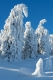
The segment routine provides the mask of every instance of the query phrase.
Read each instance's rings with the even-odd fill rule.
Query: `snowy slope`
[[[37,80],[35,79],[40,80],[48,80],[46,79],[51,80],[53,79],[53,71],[47,72],[45,72],[45,75],[40,77],[35,77],[37,76],[31,74],[35,71],[35,69],[36,65],[35,65],[37,61],[35,58],[35,60],[33,59],[30,60],[29,58],[28,60],[15,62],[11,63],[5,62],[1,62],[0,60],[0,80]]]

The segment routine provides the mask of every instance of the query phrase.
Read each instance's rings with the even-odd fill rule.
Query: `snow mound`
[[[41,57],[36,64],[36,68],[34,73],[31,74],[37,76],[41,76],[45,75],[44,71],[43,70],[43,61]]]
[[[45,70],[52,70],[52,61],[50,57],[47,59],[46,58]]]

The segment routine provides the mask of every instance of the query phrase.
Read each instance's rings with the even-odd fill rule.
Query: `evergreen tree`
[[[2,57],[7,59],[7,61],[14,61],[15,59],[19,59],[20,60],[22,56],[22,47],[23,47],[23,35],[24,35],[23,18],[24,18],[24,15],[26,17],[28,16],[28,11],[26,5],[23,4],[19,4],[15,6],[14,8],[11,10],[10,14],[7,20],[6,21],[4,26],[4,30],[2,30],[0,34],[1,34],[1,39],[0,39],[0,42],[3,42],[1,43],[1,46],[0,46],[1,48],[0,49],[2,50],[0,52],[1,52],[1,55]],[[1,52],[2,51],[2,52]]]
[[[35,34],[36,32],[37,37],[38,47],[37,48],[37,52],[41,54],[45,54],[43,53],[49,54],[50,52],[50,47],[49,38],[49,34],[48,30],[44,28],[45,27],[41,25],[45,23],[43,22],[47,22],[46,21],[44,18],[43,20],[41,20],[38,26],[38,29],[37,27]]]
[[[37,53],[37,43],[36,39],[35,32],[32,28],[31,26],[31,22],[26,22],[25,26],[26,28],[25,32],[24,33],[24,41],[23,54],[23,58],[25,59],[26,58],[30,58],[35,57],[35,56]]]
[[[50,34],[49,37],[50,46],[51,52],[50,54],[53,55],[53,34]]]

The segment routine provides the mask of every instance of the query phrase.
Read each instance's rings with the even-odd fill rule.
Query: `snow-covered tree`
[[[43,54],[45,53],[48,54],[50,53],[50,47],[49,38],[49,34],[48,30],[43,27],[45,26],[41,26],[46,22],[46,19],[42,19],[44,20],[41,20],[38,26],[38,29],[37,27],[35,34],[36,32],[37,37],[38,47],[37,48],[37,52]]]
[[[1,38],[2,36],[0,32],[0,58],[1,56],[1,51],[2,53],[1,46],[2,42]]]
[[[23,53],[23,57],[24,59],[28,57],[29,58],[35,57],[35,56],[37,53],[37,42],[35,32],[32,28],[31,26],[31,22],[26,22],[25,26],[26,28],[25,32],[24,33],[24,42]]]
[[[7,59],[8,61],[12,60],[10,61],[14,60],[13,61],[16,59],[20,59],[22,57],[22,53],[23,41],[24,29],[23,24],[23,20],[24,16],[27,17],[28,17],[28,9],[26,5],[24,4],[19,4],[15,6],[14,7],[11,11],[9,16],[6,21],[4,26],[4,30],[2,30],[0,34],[1,35],[0,39],[1,37],[0,41],[1,47],[0,45],[1,49],[0,47],[1,50],[0,51],[2,51],[1,54],[2,57]]]
[[[49,37],[49,41],[50,43],[51,53],[49,54],[53,55],[53,34],[50,34]]]

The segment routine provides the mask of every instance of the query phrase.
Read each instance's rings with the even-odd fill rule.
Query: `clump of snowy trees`
[[[4,59],[5,60],[11,62],[9,61],[13,62],[12,61],[24,59],[29,58],[33,58],[37,57],[38,54],[46,54],[48,55],[52,53],[53,55],[53,47],[52,43],[53,45],[53,41],[52,39],[53,37],[49,35],[49,33],[47,29],[45,29],[43,25],[46,21],[46,19],[41,20],[39,24],[37,30],[36,28],[36,32],[31,26],[31,22],[29,21],[25,23],[25,27],[24,24],[23,20],[24,16],[27,17],[28,17],[28,9],[26,5],[24,4],[19,4],[17,5],[11,10],[10,14],[5,23],[4,28],[5,29],[1,30],[0,35],[0,58]]]

